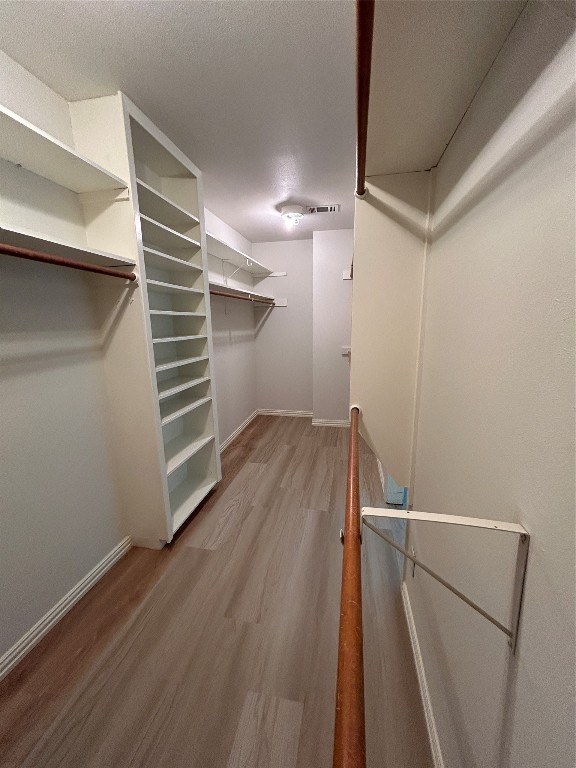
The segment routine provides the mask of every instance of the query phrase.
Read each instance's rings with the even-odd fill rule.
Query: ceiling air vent
[[[341,208],[341,204],[329,204],[323,205],[313,206],[308,208],[308,213],[312,214],[317,213],[336,213],[340,212]]]

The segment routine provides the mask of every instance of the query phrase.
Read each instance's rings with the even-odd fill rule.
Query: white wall
[[[349,272],[352,261],[354,244],[354,230],[333,230],[313,233],[313,420],[332,421],[349,421],[350,373],[350,358],[342,355],[342,347],[351,344],[352,280],[343,280],[343,271]]]
[[[121,521],[122,507],[111,459],[103,355],[104,319],[96,299],[97,289],[103,278],[0,256],[3,271],[0,283],[0,470],[0,585],[0,657],[122,540]],[[1,54],[0,98],[12,109],[64,141],[72,143],[68,104],[25,70]],[[109,287],[109,295],[119,297],[126,292],[120,280]]]
[[[522,523],[532,536],[520,642],[516,658],[509,655],[505,636],[423,574],[407,579],[446,768],[574,768],[574,707],[574,522],[574,192],[575,170],[574,115],[574,43],[571,19],[553,4],[529,3],[440,163],[437,174],[433,241],[426,269],[426,308],[413,506],[423,510],[502,519]],[[413,527],[412,535],[417,555],[485,607],[508,619],[511,551],[496,538]]]
[[[249,302],[212,296],[211,305],[215,374],[215,385],[220,439],[222,443],[253,414],[257,407],[255,324],[255,317],[258,313]]]
[[[93,278],[48,266],[2,257],[2,279],[0,283],[0,333],[2,353],[0,384],[1,419],[0,424],[1,507],[0,524],[0,656],[121,541],[120,517],[121,509],[114,484],[106,425],[106,406],[100,334],[91,297]]]
[[[252,255],[252,243],[209,210],[204,208],[206,232],[219,239],[234,248],[248,255]]]
[[[249,302],[215,296],[210,296],[215,372],[215,384],[220,442],[225,442],[257,409],[256,393],[256,322],[260,314]],[[206,227],[208,232],[231,246],[252,256],[252,244],[211,212],[205,208]],[[231,286],[243,287],[242,277],[251,282],[251,276],[241,270],[230,282]],[[221,264],[220,260],[210,258],[210,268]],[[222,276],[216,266],[215,280],[222,281]]]
[[[258,309],[256,341],[257,377],[257,401],[259,409],[267,409],[312,412],[313,401],[312,352],[312,275],[313,253],[312,240],[298,240],[252,244],[252,257],[275,271],[287,271],[287,277],[271,277],[259,282],[258,287],[262,292],[288,299],[287,308]]]
[[[409,485],[413,447],[412,443],[417,385],[417,362],[420,334],[422,291],[428,215],[430,172],[371,177],[367,181],[367,197],[356,201],[352,329],[351,402],[361,405],[361,432],[396,482],[402,486]]]

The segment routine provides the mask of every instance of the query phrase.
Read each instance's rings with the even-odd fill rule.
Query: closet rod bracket
[[[466,603],[508,636],[511,650],[515,654],[517,646],[528,558],[530,535],[521,525],[500,521],[450,515],[366,507],[361,510],[362,523],[395,549]],[[512,599],[510,624],[508,628],[408,551],[399,545],[366,519],[374,517],[443,524],[490,530],[503,533],[510,533],[518,535],[518,542]]]

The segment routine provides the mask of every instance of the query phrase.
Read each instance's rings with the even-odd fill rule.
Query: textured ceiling
[[[424,2],[391,1],[377,2],[375,14],[366,170],[368,176],[375,175],[426,170],[437,164],[447,144],[524,6],[527,0],[428,0]]]
[[[312,230],[353,227],[355,150],[354,3],[350,0],[242,0],[171,2],[117,1],[20,2],[0,1],[0,48],[68,100],[77,100],[124,91],[204,172],[206,206],[253,242],[310,237]],[[342,213],[307,216],[298,228],[287,228],[274,207],[285,201],[307,204],[342,203]]]

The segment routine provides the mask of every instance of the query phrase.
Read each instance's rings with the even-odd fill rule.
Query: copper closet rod
[[[253,298],[248,296],[244,296],[222,291],[220,291],[210,288],[210,294],[220,296],[248,301],[252,302],[265,304],[271,306],[275,306],[275,302],[271,299],[261,298]]]
[[[333,768],[366,768],[364,696],[362,604],[361,573],[361,526],[360,513],[358,423],[359,409],[354,406],[351,410],[345,520],[343,535],[343,555],[336,699]]]
[[[131,281],[135,281],[137,276],[133,273],[128,273],[119,271],[112,269],[84,263],[36,251],[18,247],[7,244],[0,243],[0,253],[6,255],[79,270],[96,273]]]
[[[357,110],[356,195],[362,196],[366,193],[365,180],[366,153],[367,143],[368,117],[373,35],[375,0],[356,0],[356,62]]]

